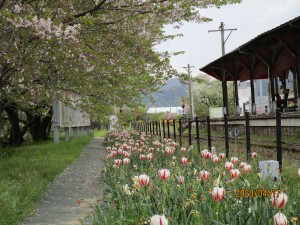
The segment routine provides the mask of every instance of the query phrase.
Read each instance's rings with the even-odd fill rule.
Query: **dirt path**
[[[76,163],[69,167],[55,179],[49,191],[46,195],[44,200],[40,204],[37,210],[34,211],[33,215],[24,222],[23,225],[74,225],[81,224],[80,220],[85,224],[92,224],[91,219],[86,218],[89,213],[93,212],[92,206],[95,206],[101,199],[101,195],[102,191],[100,187],[101,179],[103,164],[102,159],[106,153],[104,147],[102,146],[103,138],[95,138],[85,149]]]

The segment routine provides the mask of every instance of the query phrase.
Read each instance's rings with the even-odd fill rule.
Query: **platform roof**
[[[250,75],[254,79],[264,79],[268,78],[268,69],[273,70],[273,76],[277,77],[278,76],[287,75],[288,70],[296,66],[296,48],[300,43],[300,16],[264,33],[263,33],[229,53],[212,62],[200,69],[200,70],[217,79],[222,81],[222,74],[226,71],[226,81],[238,80],[243,81],[250,80]]]

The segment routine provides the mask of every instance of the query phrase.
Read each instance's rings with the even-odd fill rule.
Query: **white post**
[[[59,102],[60,101],[53,99],[52,103],[53,111],[53,120],[54,136],[54,143],[59,143],[59,110],[58,112],[59,108],[58,106]]]

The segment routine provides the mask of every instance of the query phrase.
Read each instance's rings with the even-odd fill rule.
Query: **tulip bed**
[[[297,219],[300,215],[300,179],[296,171],[288,171],[282,174],[281,179],[275,181],[270,178],[262,179],[258,169],[258,162],[262,156],[252,153],[251,162],[246,162],[242,155],[231,156],[227,160],[221,150],[217,150],[218,154],[213,154],[204,149],[200,152],[191,146],[181,147],[171,140],[158,141],[155,137],[148,136],[142,133],[117,131],[108,135],[106,148],[108,154],[104,171],[104,177],[106,186],[103,204],[96,208],[94,216],[94,224],[105,224],[110,225],[115,224],[130,225],[135,224],[168,225],[201,225],[224,224],[256,225],[273,224],[279,225],[284,224],[297,224]]]

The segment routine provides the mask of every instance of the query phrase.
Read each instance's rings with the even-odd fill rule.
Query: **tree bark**
[[[16,146],[20,146],[23,142],[23,134],[20,127],[18,111],[14,105],[9,105],[4,108],[4,109],[7,115],[11,126],[10,131],[10,136],[9,141],[10,145]]]

